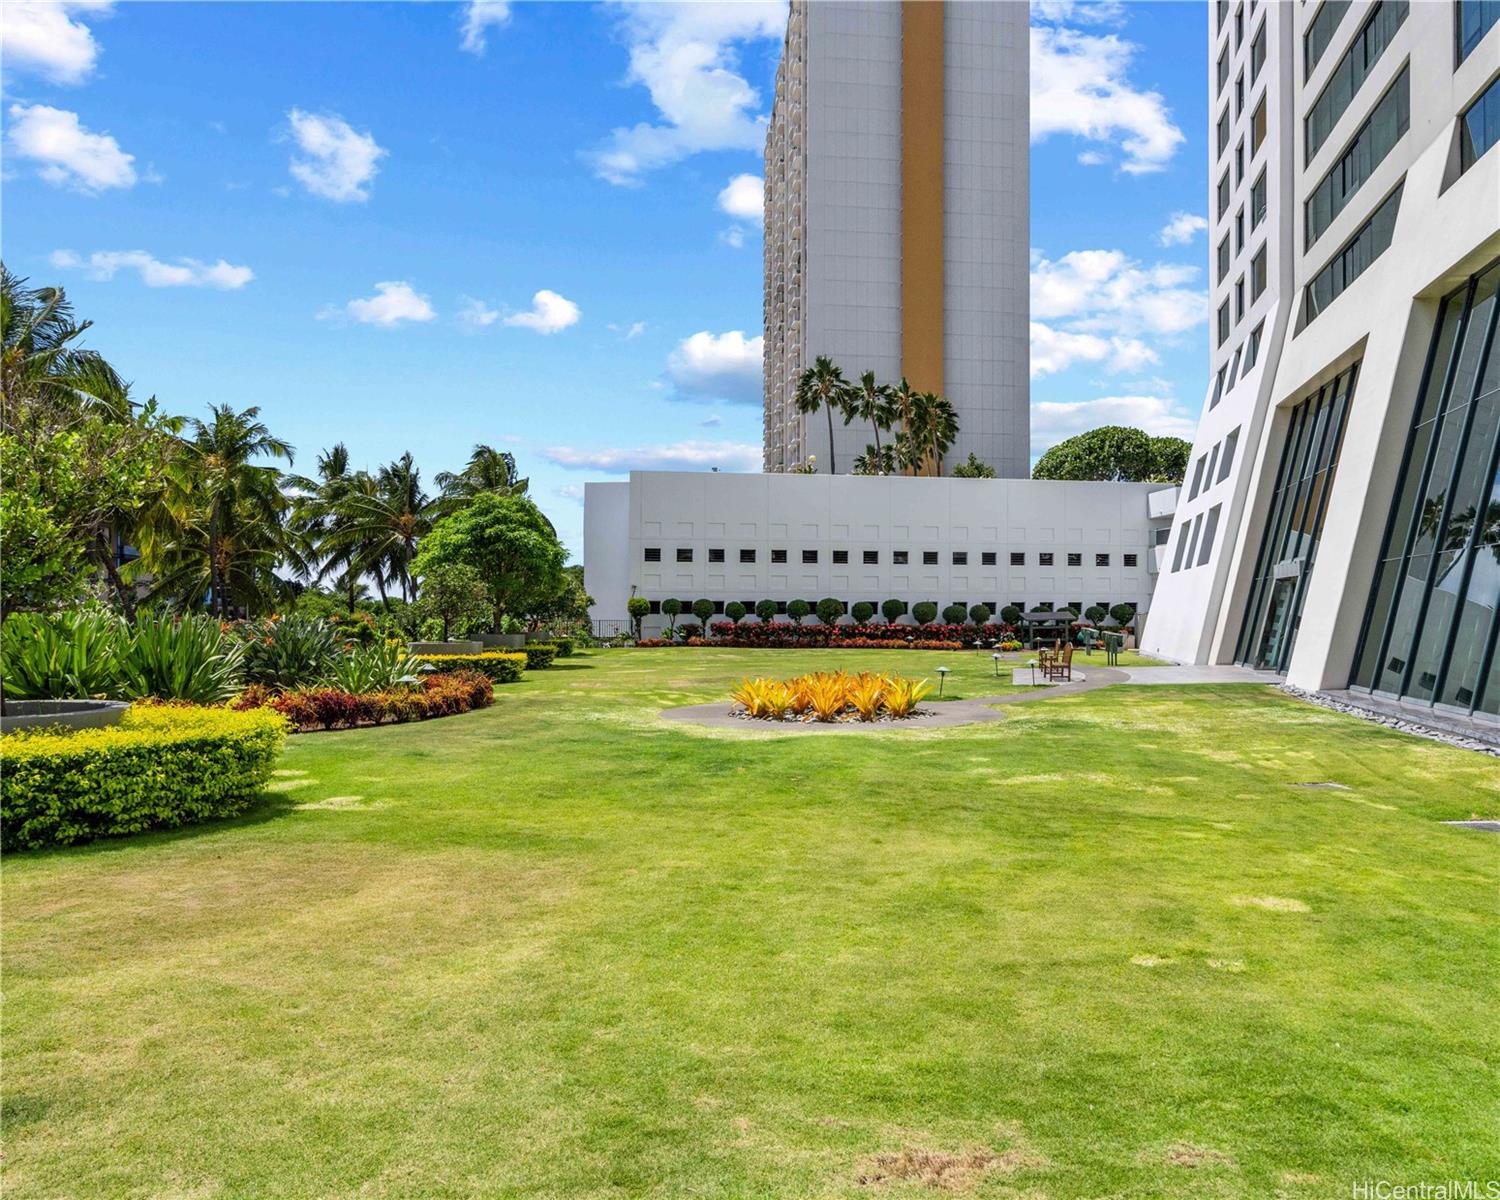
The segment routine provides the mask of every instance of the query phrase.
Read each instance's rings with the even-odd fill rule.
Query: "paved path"
[[[1280,681],[1271,673],[1230,665],[1170,666],[1122,669],[1126,682],[1135,685],[1184,685],[1240,683],[1274,685]]]

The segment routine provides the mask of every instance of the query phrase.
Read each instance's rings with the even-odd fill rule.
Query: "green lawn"
[[[974,1168],[941,1176],[977,1197],[1349,1197],[1352,1180],[1500,1179],[1500,839],[1439,822],[1500,812],[1497,761],[1396,734],[1256,687],[1110,689],[1015,707],[1000,724],[824,737],[666,726],[658,708],[719,698],[737,676],[865,665],[923,675],[952,664],[949,688],[984,695],[988,656],[897,652],[646,650],[581,655],[501,690],[494,709],[426,724],[293,738],[273,798],[240,821],[63,852],[9,856],[3,879],[5,1186],[7,1197],[819,1197],[932,1194],[888,1179],[923,1150],[965,1156]]]

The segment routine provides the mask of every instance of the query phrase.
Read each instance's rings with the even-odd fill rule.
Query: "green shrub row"
[[[530,670],[540,670],[550,667],[559,653],[558,647],[551,643],[538,643],[527,643],[525,647],[526,667]]]
[[[70,732],[21,730],[0,739],[0,845],[9,850],[73,844],[101,837],[176,826],[241,813],[265,787],[287,731],[286,719],[268,710],[237,712],[219,708],[136,705],[114,726]]]
[[[511,652],[489,651],[478,654],[433,654],[420,656],[420,661],[431,665],[440,671],[477,670],[489,677],[494,684],[518,682],[528,664],[528,656],[520,651]]]

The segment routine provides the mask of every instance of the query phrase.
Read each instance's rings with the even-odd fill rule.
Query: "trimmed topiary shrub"
[[[528,643],[524,648],[527,670],[538,670],[545,669],[551,666],[557,654],[557,648],[552,643]]]
[[[675,632],[676,622],[677,617],[683,612],[683,606],[681,600],[674,598],[667,598],[662,601],[660,607],[661,613],[669,618],[669,629]]]
[[[988,624],[992,615],[990,609],[985,604],[976,604],[968,610],[969,619],[976,625],[981,626]]]
[[[881,604],[881,611],[887,622],[895,622],[897,618],[905,614],[908,610],[907,602],[897,599],[888,599]]]
[[[714,614],[714,602],[704,597],[694,601],[692,605],[692,613],[698,620],[700,624],[705,626]]]
[[[851,614],[855,622],[859,624],[864,624],[870,621],[876,610],[874,605],[869,602],[861,601],[854,604],[851,610]]]
[[[495,683],[510,683],[519,681],[527,664],[527,654],[520,652],[500,652],[496,651],[469,655],[454,655],[442,654],[421,656],[419,662],[430,664],[439,671],[474,670],[482,673]]]
[[[787,604],[787,615],[795,622],[799,623],[812,612],[812,607],[806,600],[794,599]]]
[[[725,606],[725,616],[729,621],[737,623],[745,616],[747,611],[744,605],[737,601],[730,601]]]
[[[1110,610],[1110,615],[1120,626],[1126,626],[1132,623],[1136,614],[1135,606],[1128,603],[1122,603],[1113,606]]]
[[[843,602],[835,598],[829,597],[821,600],[817,603],[815,611],[820,620],[826,625],[831,625],[844,615],[846,608]]]
[[[563,658],[571,656],[575,652],[576,646],[575,639],[571,636],[553,636],[549,642],[557,648],[557,658]]]
[[[1108,611],[1105,607],[1095,604],[1087,608],[1084,614],[1087,619],[1097,625],[1101,623],[1108,615]]]
[[[936,619],[938,611],[937,603],[931,601],[921,601],[912,606],[912,616],[919,624],[924,625],[932,623]]]
[[[763,622],[768,622],[772,621],[777,612],[777,605],[774,600],[764,599],[755,604],[755,615]]]
[[[1000,615],[1003,623],[1013,626],[1018,625],[1023,615],[1020,608],[1015,605],[1007,605],[1002,607]]]
[[[953,603],[943,609],[943,618],[945,623],[952,624],[962,624],[967,617],[967,610],[963,604]]]
[[[243,812],[266,785],[286,733],[286,721],[280,714],[172,705],[135,705],[114,726],[70,732],[22,731],[0,738],[3,778],[0,782],[0,844],[7,850],[74,844],[103,837],[177,826]]]

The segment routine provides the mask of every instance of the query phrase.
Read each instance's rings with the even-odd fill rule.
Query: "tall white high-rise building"
[[[1161,571],[1143,648],[1190,662],[1244,662],[1306,688],[1369,693],[1373,699],[1483,724],[1500,712],[1500,358],[1495,338],[1500,251],[1500,7],[1494,0],[1301,0],[1218,0],[1209,6],[1211,381],[1169,542],[1158,551]]]
[[[801,415],[792,400],[797,377],[817,356],[828,355],[851,380],[871,369],[883,383],[906,377],[917,390],[942,393],[956,407],[960,430],[948,461],[961,462],[972,452],[1007,478],[1029,475],[1029,184],[1028,11],[1026,4],[793,0],[766,146],[764,468],[782,472],[815,457],[818,470],[845,473],[875,434],[867,422],[836,423],[831,445],[826,417]]]

